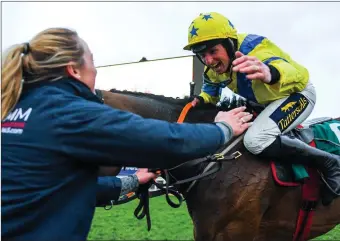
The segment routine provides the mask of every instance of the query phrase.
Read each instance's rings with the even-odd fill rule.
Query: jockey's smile
[[[198,53],[198,55],[201,59],[205,65],[206,65],[215,71],[216,73],[221,74],[227,72],[228,67],[230,64],[230,59],[228,55],[226,50],[222,44],[218,44],[200,53]]]

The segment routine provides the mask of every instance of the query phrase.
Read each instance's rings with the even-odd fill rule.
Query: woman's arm
[[[57,119],[55,128],[57,137],[60,141],[60,148],[64,154],[68,155],[74,159],[86,162],[95,163],[101,166],[106,166],[110,165],[117,166],[154,167],[167,168],[178,164],[186,160],[201,157],[215,152],[220,146],[231,138],[233,134],[231,127],[225,126],[226,133],[221,128],[214,124],[184,124],[171,123],[164,121],[152,119],[145,119],[137,115],[111,108],[107,106],[84,100],[75,96],[62,103],[64,107],[58,111],[62,113],[56,113]]]
[[[117,201],[121,195],[125,195],[132,192],[135,192],[138,188],[140,184],[144,184],[157,177],[157,175],[148,171],[147,169],[139,169],[135,174],[120,178],[113,176],[99,177],[97,183],[97,187],[96,206],[103,206],[110,205],[111,200]]]

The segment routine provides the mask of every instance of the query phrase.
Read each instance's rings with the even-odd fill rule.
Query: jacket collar
[[[95,94],[83,83],[79,81],[69,77],[67,77],[54,81],[43,81],[35,83],[29,84],[25,84],[24,87],[24,92],[29,90],[29,89],[42,87],[43,86],[51,86],[56,87],[62,89],[67,92],[74,94],[90,101],[98,102],[99,103],[103,103],[102,99]]]

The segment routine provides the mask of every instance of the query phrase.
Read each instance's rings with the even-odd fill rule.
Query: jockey
[[[216,104],[220,99],[222,88],[227,87],[232,91],[249,100],[267,107],[259,114],[244,136],[244,145],[253,154],[273,159],[280,159],[285,162],[295,160],[303,164],[315,166],[323,173],[323,179],[328,189],[324,192],[323,203],[327,206],[333,198],[340,195],[340,157],[309,146],[298,139],[283,135],[291,130],[307,119],[314,107],[316,99],[315,88],[309,80],[308,70],[294,60],[266,37],[252,34],[239,34],[233,24],[224,16],[215,12],[201,14],[191,22],[188,32],[188,43],[183,50],[192,50],[205,66],[203,77],[203,84],[201,92],[193,101],[194,106],[201,102]]]

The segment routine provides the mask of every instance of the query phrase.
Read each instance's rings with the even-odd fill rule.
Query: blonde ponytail
[[[15,45],[11,47],[3,59],[2,68],[2,72],[1,95],[1,120],[4,120],[9,113],[19,100],[22,91],[23,81],[23,65],[22,54],[25,47],[25,43],[20,45]]]
[[[52,28],[42,31],[27,43],[12,46],[3,58],[1,93],[2,91],[1,102],[1,120],[4,120],[9,113],[16,105],[20,97],[23,86],[23,79],[25,84],[46,80],[51,81],[55,81],[66,76],[65,67],[74,62],[78,66],[83,65],[84,61],[83,56],[85,51],[83,43],[75,31],[65,28]]]

